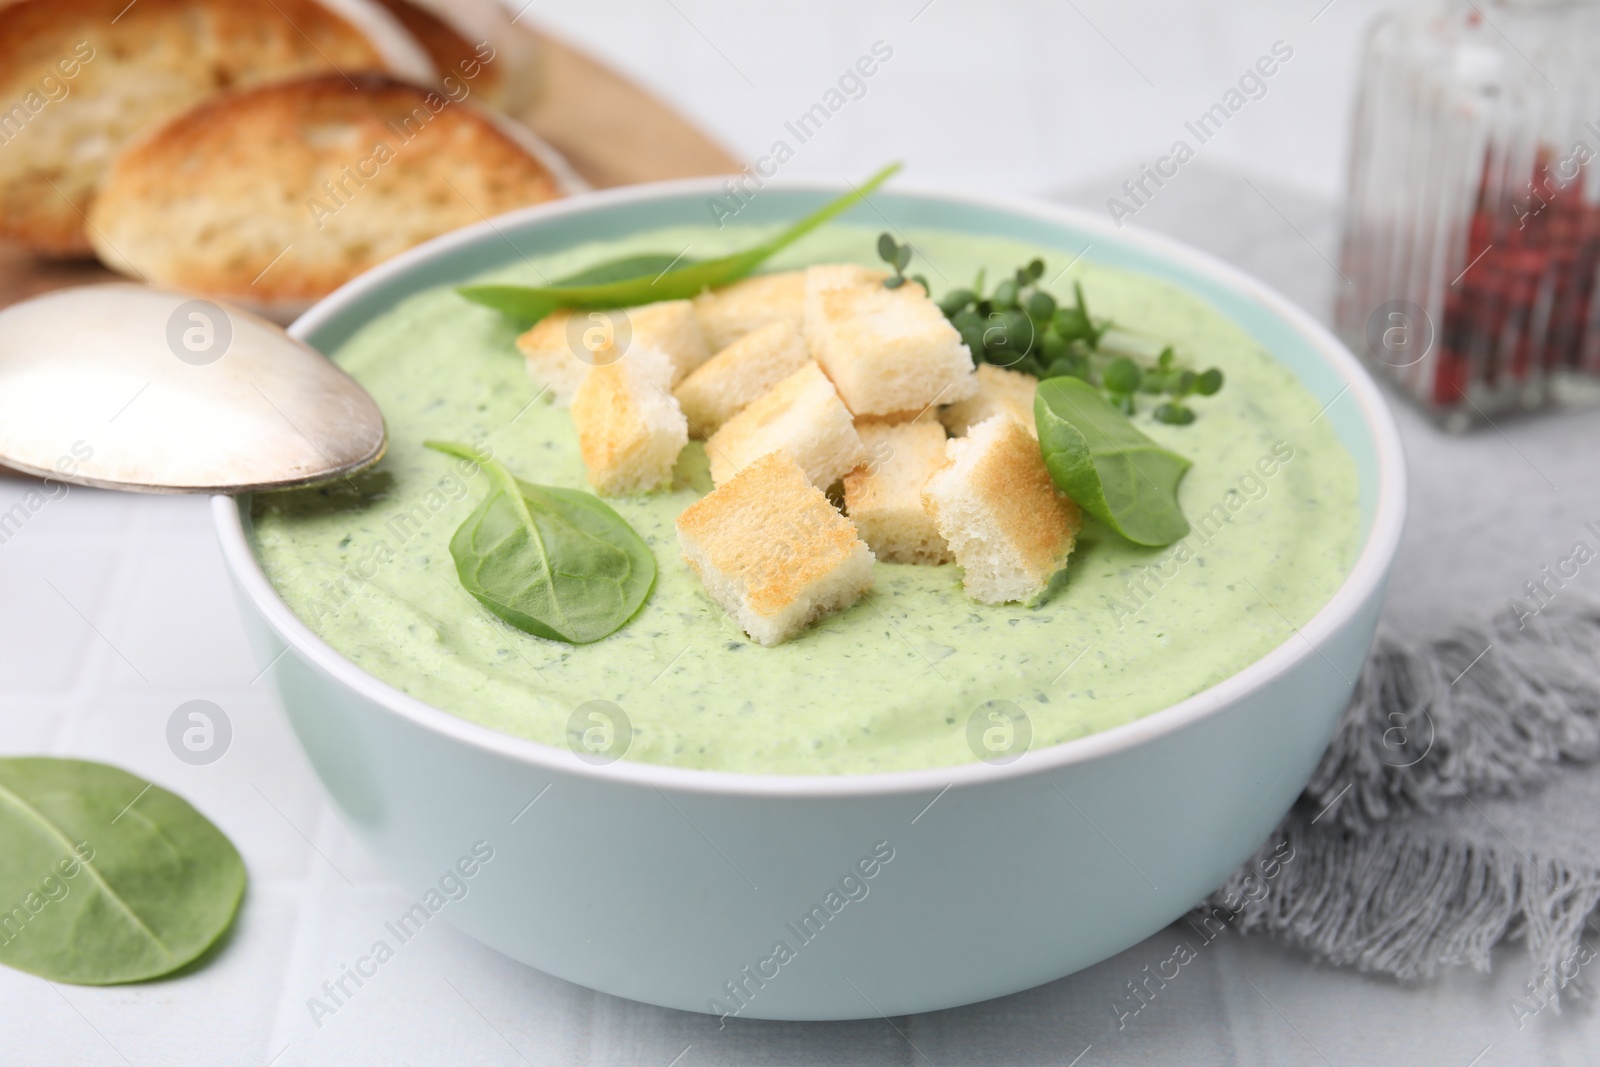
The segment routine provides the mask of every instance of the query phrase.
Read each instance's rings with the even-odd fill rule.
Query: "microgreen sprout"
[[[1162,391],[1172,398],[1158,405],[1151,414],[1156,420],[1171,425],[1186,425],[1194,421],[1196,414],[1184,401],[1191,395],[1210,396],[1219,391],[1224,381],[1222,370],[1214,367],[1198,374],[1186,369],[1175,369],[1173,352],[1170,346],[1162,352],[1158,366],[1165,379]]]
[[[1036,258],[995,284],[993,293],[983,294],[986,275],[980,269],[971,286],[959,286],[938,298],[938,306],[978,362],[1007,368],[1039,378],[1080,378],[1094,386],[1124,415],[1138,412],[1138,394],[1162,397],[1149,416],[1170,426],[1189,426],[1196,414],[1185,401],[1190,397],[1209,397],[1222,388],[1222,371],[1214,367],[1202,374],[1180,365],[1173,346],[1165,346],[1153,366],[1145,356],[1101,346],[1113,324],[1108,318],[1094,318],[1083,295],[1083,283],[1072,282],[1072,304],[1063,304],[1039,283],[1045,275],[1045,261]],[[913,249],[882,233],[878,237],[878,257],[895,269],[882,283],[892,290],[905,284]],[[911,279],[931,294],[925,278],[918,276]]]
[[[912,259],[913,250],[909,243],[901,245],[896,242],[890,233],[884,232],[879,235],[877,246],[879,257],[893,268],[895,273],[884,281],[885,287],[892,289],[900,287],[907,279],[903,272]]]
[[[1046,269],[1043,260],[1036,259],[999,281],[987,295],[982,271],[971,287],[949,290],[938,303],[978,361],[1009,368],[1041,378],[1071,376],[1091,380],[1097,365],[1094,358],[1108,323],[1095,323],[1089,316],[1080,286],[1075,291],[1076,304],[1065,307],[1039,283]]]
[[[1112,325],[1109,320],[1097,325],[1093,322],[1088,311],[1081,284],[1074,281],[1075,306],[1063,307],[1055,313],[1051,324],[1064,339],[1082,341],[1090,350],[1098,349],[1101,337]]]
[[[1115,358],[1106,366],[1101,376],[1101,387],[1113,404],[1126,414],[1134,414],[1134,395],[1139,389],[1145,372],[1130,358],[1120,356]]]
[[[1212,396],[1223,386],[1223,373],[1215,367],[1200,374],[1179,365],[1173,345],[1165,346],[1152,366],[1146,356],[1103,348],[1102,342],[1114,322],[1091,316],[1081,283],[1074,281],[1072,303],[1064,304],[1040,284],[1046,268],[1042,259],[1035,259],[999,280],[986,296],[986,273],[981,269],[970,287],[951,288],[936,302],[977,361],[1044,378],[1077,377],[1099,388],[1108,401],[1126,415],[1136,414],[1139,393],[1163,398],[1150,413],[1155,420],[1171,425],[1188,425],[1197,416],[1185,401],[1192,396]],[[878,255],[896,271],[884,284],[892,289],[904,284],[913,249],[884,232],[878,239]]]

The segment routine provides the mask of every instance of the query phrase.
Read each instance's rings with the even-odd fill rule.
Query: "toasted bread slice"
[[[530,378],[547,387],[557,405],[568,405],[591,365],[612,361],[636,345],[661,349],[671,357],[673,385],[706,360],[708,349],[691,301],[677,300],[624,309],[594,311],[561,309],[550,313],[517,339],[517,347],[523,353]]]
[[[943,564],[954,558],[924,503],[922,493],[930,477],[946,463],[946,434],[937,422],[908,422],[899,424],[858,424],[857,429],[870,458],[843,478],[844,502],[848,517],[879,561],[915,564]]]
[[[713,483],[719,486],[733,478],[737,472],[768,453],[782,450],[797,462],[816,486],[824,489],[865,460],[867,455],[850,417],[833,386],[815,363],[810,362],[727,421],[707,442],[706,448]]]
[[[845,267],[814,267],[809,270],[805,332],[811,353],[837,387],[844,402],[855,415],[887,415],[906,412],[917,413],[930,406],[951,403],[969,396],[978,389],[971,356],[959,334],[917,283],[910,282],[890,290],[877,281],[852,282]],[[852,268],[858,278],[869,273],[862,268]]]
[[[510,11],[493,0],[378,0],[427,53],[439,75],[439,87],[454,101],[476,94],[479,102],[515,114],[531,103],[537,91],[534,38],[513,25]]]
[[[783,380],[804,367],[810,360],[805,343],[794,323],[786,319],[764,325],[739,338],[692,372],[673,390],[689,421],[691,436],[710,437],[731,418]]]
[[[712,351],[719,351],[757,329],[778,321],[789,321],[797,331],[802,327],[806,280],[805,272],[791,272],[756,275],[717,289],[703,293],[694,301]]]
[[[873,555],[849,521],[838,513],[795,461],[786,455],[774,452],[752,463],[731,480],[686,509],[675,521],[684,559],[698,575],[711,598],[725,609],[748,635],[764,646],[780,644],[822,615],[848,607],[871,587]]]
[[[942,409],[940,419],[953,436],[965,436],[971,427],[997,414],[1005,414],[1019,422],[1032,435],[1037,437],[1034,402],[1038,380],[1031,375],[988,364],[982,364],[976,368],[977,392]]]
[[[382,71],[425,81],[435,76],[431,61],[388,12],[368,0],[144,0],[17,0],[0,6],[0,100],[8,110],[0,112],[0,234],[50,255],[86,255],[93,251],[84,221],[95,191],[117,152],[136,133],[222,92],[315,73]]]
[[[208,101],[142,137],[120,156],[110,171],[90,213],[94,246],[107,265],[153,282],[235,302],[281,317],[293,313],[366,269],[435,235],[504,211],[561,195],[553,170],[486,111],[380,75],[331,75],[275,84]]]
[[[683,414],[667,389],[673,365],[667,352],[647,346],[632,346],[622,358],[590,368],[576,392],[570,409],[590,483],[600,496],[616,496],[647,492],[670,485],[674,465],[687,440],[687,427]]]
[[[948,465],[931,476],[924,490],[924,501],[963,572],[964,589],[971,598],[990,604],[1032,600],[1047,590],[1053,577],[1065,567],[1083,522],[1078,506],[1056,489],[1044,464],[1038,443],[1012,417],[999,414],[971,428],[965,438],[952,438],[947,444]]]

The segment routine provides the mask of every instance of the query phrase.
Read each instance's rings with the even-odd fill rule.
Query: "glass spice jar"
[[[1353,132],[1336,326],[1346,342],[1448,429],[1461,430],[1505,412],[1600,403],[1600,168],[1588,165],[1600,154],[1600,2],[1591,0],[1424,0],[1383,15],[1367,38]]]

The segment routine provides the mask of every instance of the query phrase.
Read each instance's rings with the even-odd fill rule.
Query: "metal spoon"
[[[58,290],[0,310],[0,464],[50,479],[123,491],[171,493],[239,493],[304,485],[338,478],[376,463],[386,450],[386,426],[377,404],[359,384],[318,353],[257,316],[207,300],[133,284],[106,284]]]

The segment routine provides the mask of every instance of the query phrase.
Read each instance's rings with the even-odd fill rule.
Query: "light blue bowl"
[[[563,751],[492,732],[404,695],[345,660],[296,617],[271,587],[249,548],[247,499],[215,498],[215,524],[263,664],[281,654],[273,674],[295,732],[351,828],[397,879],[463,931],[520,961],[585,986],[652,1004],[760,1018],[823,1020],[907,1014],[980,1001],[1050,981],[1120,952],[1168,924],[1224,880],[1259,847],[1302,788],[1329,739],[1368,651],[1404,515],[1404,463],[1395,428],[1379,392],[1352,355],[1319,324],[1260,283],[1187,247],[1077,212],[1025,202],[902,190],[875,194],[874,205],[893,225],[1006,236],[1142,272],[1188,287],[1244,326],[1316,395],[1359,468],[1364,545],[1338,593],[1297,634],[1247,669],[1186,701],[1119,728],[1039,751],[1012,763],[845,777],[751,776],[623,762],[594,767]],[[698,180],[621,189],[518,212],[435,239],[350,283],[302,317],[291,332],[326,352],[408,295],[567,245],[706,220],[720,181]],[[791,220],[841,190],[823,185],[768,186],[741,214],[741,224]],[[464,899],[424,895],[467,856]],[[858,207],[855,217],[874,224],[878,213]]]

